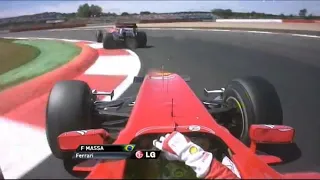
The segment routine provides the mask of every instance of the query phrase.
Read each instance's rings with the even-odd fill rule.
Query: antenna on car
[[[164,65],[162,65],[161,68],[162,79],[163,81],[163,88],[165,88],[164,86],[165,86],[164,82],[165,84],[165,74]],[[166,81],[166,87],[167,93],[169,90],[168,91],[169,86],[168,88],[169,84],[169,81]]]
[[[174,122],[174,131],[177,131],[177,126],[178,126],[176,122]]]
[[[174,131],[178,130],[177,129],[178,124],[175,122],[173,118],[174,116],[173,107],[174,109],[174,101],[172,97],[171,106],[171,116],[174,123]]]
[[[173,103],[173,99],[172,97],[171,106],[171,117],[174,117],[173,106],[174,106]]]
[[[164,65],[161,65],[161,73],[162,79],[163,89],[164,87]]]

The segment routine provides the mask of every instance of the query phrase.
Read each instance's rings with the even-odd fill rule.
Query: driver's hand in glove
[[[160,138],[159,140],[155,140],[153,141],[153,145],[157,148],[163,151],[165,156],[168,160],[177,160],[185,162],[185,164],[191,167],[195,172],[198,178],[202,178],[206,176],[209,172],[211,168],[211,163],[213,159],[213,154],[205,151],[199,146],[190,141],[191,140],[180,133],[176,131],[172,133]]]

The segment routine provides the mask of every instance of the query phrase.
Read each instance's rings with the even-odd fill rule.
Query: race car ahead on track
[[[49,96],[46,113],[46,132],[49,145],[54,156],[68,162],[76,161],[70,157],[80,145],[89,144],[93,145],[112,144],[134,144],[136,149],[153,149],[153,140],[173,131],[177,131],[183,134],[207,151],[212,152],[220,162],[222,157],[227,155],[234,163],[241,178],[265,178],[269,179],[278,178],[320,178],[319,174],[296,173],[282,174],[270,167],[271,164],[282,162],[281,158],[270,155],[260,155],[255,152],[257,143],[275,144],[280,143],[292,143],[295,131],[292,127],[282,125],[282,110],[279,98],[275,89],[268,81],[259,77],[246,77],[233,80],[224,88],[217,90],[204,90],[207,100],[201,102],[187,84],[190,79],[179,75],[160,71],[151,71],[144,77],[135,77],[134,82],[142,83],[137,96],[133,98],[125,98],[106,102],[98,98],[102,95],[113,97],[114,93],[91,90],[86,82],[73,80],[58,82],[51,91]],[[195,178],[194,174],[186,174],[182,172],[193,172],[184,163],[174,162],[170,164],[160,153],[159,159],[147,159],[93,160],[77,161],[72,171],[86,172],[85,178],[114,179],[131,178],[135,179],[148,178],[162,178],[164,174],[168,178]],[[178,174],[170,171],[180,170]]]
[[[147,36],[145,32],[143,31],[139,31],[137,26],[136,23],[117,23],[114,28],[107,29],[105,33],[101,30],[96,31],[96,38],[97,42],[102,42],[103,44],[103,48],[107,49],[122,48],[127,48],[131,49],[142,48],[146,46],[147,44]]]

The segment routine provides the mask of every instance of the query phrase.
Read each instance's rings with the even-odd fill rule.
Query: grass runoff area
[[[4,90],[4,89],[18,84],[22,82],[41,75],[54,69],[66,63],[71,60],[81,52],[81,48],[76,46],[71,43],[46,40],[22,40],[4,39],[0,39],[0,64],[1,62],[0,71],[0,91]]]

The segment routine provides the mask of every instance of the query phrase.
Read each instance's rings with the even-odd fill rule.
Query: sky
[[[315,15],[320,15],[320,0],[306,1],[308,0],[297,0],[293,1],[283,0],[258,0],[242,1],[238,0],[228,1],[218,1],[214,0],[210,1],[171,1],[167,0],[157,1],[120,1],[122,0],[114,1],[77,1],[57,0],[53,1],[43,0],[31,1],[33,0],[16,1],[0,0],[0,18],[17,16],[22,15],[27,15],[45,12],[76,12],[79,5],[86,3],[98,5],[102,7],[104,12],[109,12],[122,13],[120,12],[139,13],[140,11],[163,12],[188,11],[209,11],[216,8],[228,9],[232,9],[233,11],[248,12],[252,11],[277,14],[298,14],[300,9],[305,8],[311,13]]]

